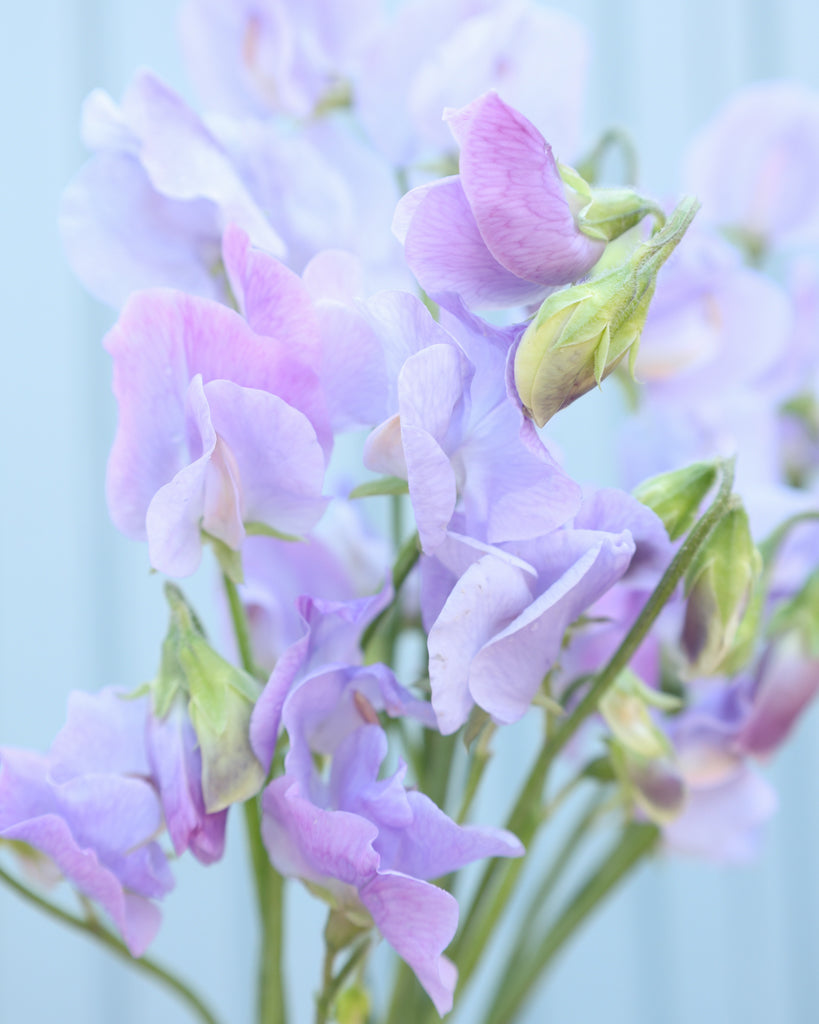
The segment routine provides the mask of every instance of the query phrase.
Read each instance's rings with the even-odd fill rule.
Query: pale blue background
[[[133,685],[153,675],[164,618],[159,581],[148,576],[144,551],[118,536],[107,520],[103,496],[104,465],[114,420],[107,358],[98,344],[110,315],[85,298],[65,267],[54,222],[61,188],[83,158],[76,128],[81,98],[97,84],[119,96],[134,68],[147,63],[184,91],[171,0],[54,0],[22,4],[1,0],[0,98],[2,153],[0,292],[4,317],[0,433],[0,573],[0,742],[45,747],[61,724],[68,690],[110,684]],[[758,866],[731,871],[693,863],[663,862],[644,869],[635,884],[613,901],[561,963],[528,1019],[556,1024],[655,1024],[811,1024],[819,1017],[819,718],[814,710],[771,772],[781,787],[782,806]],[[565,0],[555,5],[581,16],[595,37],[597,57],[592,73],[587,141],[602,127],[618,122],[631,129],[643,157],[643,178],[656,192],[673,192],[683,141],[736,86],[753,79],[786,73],[819,88],[817,6],[809,0],[619,0]],[[0,890],[0,1022],[174,1022],[188,1019],[179,1005],[86,942],[49,923]],[[228,1023],[250,1021],[255,934],[241,836],[233,830],[227,862],[207,871],[194,863],[182,863],[155,951],[200,983]],[[299,896],[297,937],[290,947],[296,1024],[310,1020],[310,995],[319,974],[313,943],[324,914]],[[610,470],[612,451],[590,437],[585,474],[603,482]],[[589,421],[576,415],[571,427],[588,432]],[[471,1020],[468,1005],[458,1020]]]

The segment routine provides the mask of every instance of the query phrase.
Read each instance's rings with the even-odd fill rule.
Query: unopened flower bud
[[[600,701],[599,710],[620,745],[633,754],[645,759],[654,759],[670,755],[671,747],[665,734],[654,721],[650,711],[652,707],[667,711],[677,710],[681,704],[677,698],[648,688],[631,670],[625,669]]]
[[[197,736],[202,756],[202,792],[207,813],[214,813],[234,803],[243,801],[258,792],[264,782],[265,772],[253,753],[249,739],[249,720],[260,688],[253,678],[225,660],[209,645],[195,616],[178,588],[166,583],[165,593],[171,609],[170,623],[163,646],[159,673],[152,686],[154,713],[161,718],[166,717],[175,701],[186,700],[189,717]]]
[[[681,469],[658,475],[642,482],[633,492],[636,498],[651,509],[663,522],[671,540],[675,540],[686,532],[693,525],[702,502],[716,480],[717,466],[715,462],[697,462]]]
[[[589,237],[606,242],[614,240],[637,224],[647,215],[653,215],[661,227],[665,222],[664,210],[655,202],[630,188],[622,187],[592,187],[574,168],[559,164],[559,173],[566,187],[567,200],[573,212],[578,229]]]
[[[682,646],[687,656],[692,674],[712,674],[719,671],[732,650],[755,582],[761,570],[762,559],[752,540],[747,515],[739,500],[735,499],[734,504],[716,526],[689,569],[686,578],[687,604],[681,639]]]
[[[515,384],[524,407],[538,426],[542,426],[557,412],[587,392],[609,374],[627,353],[632,370],[659,269],[682,238],[698,207],[696,199],[686,198],[680,203],[665,226],[648,241],[637,246],[622,265],[592,280],[558,291],[546,299],[521,339],[515,359]]]

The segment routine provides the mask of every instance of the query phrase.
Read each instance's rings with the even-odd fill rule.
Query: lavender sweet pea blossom
[[[773,81],[751,84],[736,94],[700,133],[691,146],[686,167],[686,186],[703,200],[703,217],[731,230],[756,253],[773,244],[818,240],[819,228],[819,94],[795,82]]]
[[[679,773],[685,785],[686,796],[682,812],[664,827],[664,840],[672,850],[725,862],[747,862],[758,853],[762,827],[776,809],[776,793],[749,762],[739,737],[748,712],[741,699],[743,684],[708,694],[707,696],[672,724],[670,731]]]
[[[504,371],[505,353],[489,338],[481,337],[460,326],[469,336],[470,357],[447,330],[433,321],[420,302],[405,296],[388,303],[392,315],[389,328],[383,334],[388,355],[388,379],[396,369],[395,400],[398,410],[369,436],[365,450],[365,465],[376,471],[407,479],[422,547],[429,554],[444,541],[448,525],[457,510],[465,516],[465,529],[470,535],[489,544],[535,537],[562,524],[578,510],[580,489],[563,473],[507,395]],[[391,348],[410,351],[402,363]]]
[[[201,557],[202,530],[237,552],[246,536],[245,524],[255,522],[288,534],[306,533],[319,519],[327,502],[320,496],[325,461],[314,426],[301,409],[315,407],[320,396],[317,382],[296,346],[288,347],[288,327],[297,343],[302,323],[285,304],[276,338],[258,336],[238,314],[219,304],[168,291],[138,293],[130,301],[105,342],[114,359],[114,390],[119,402],[119,425],[108,467],[107,490],[110,511],[116,525],[129,536],[148,541],[152,566],[170,575],[183,576],[195,571]]]
[[[432,296],[453,293],[474,308],[513,306],[541,301],[553,286],[570,283],[584,276],[601,257],[605,244],[582,233],[577,226],[551,147],[531,123],[491,91],[460,110],[447,112],[446,118],[460,149],[459,174],[412,190],[399,202],[393,230],[404,243],[407,261],[423,288]]]
[[[420,705],[396,684],[383,665],[359,669],[335,668],[317,672],[302,680],[284,701],[282,719],[292,743],[285,762],[285,775],[272,782],[263,796],[263,836],[274,865],[282,874],[303,878],[324,893],[331,906],[362,928],[373,924],[414,971],[441,1015],[450,1009],[457,975],[454,966],[441,954],[456,932],[458,909],[454,898],[428,881],[484,856],[519,856],[523,849],[514,837],[500,830],[457,826],[424,795],[404,788],[405,765],[401,764],[392,776],[380,780],[379,771],[387,753],[387,740],[376,715],[384,707],[391,715]],[[316,770],[313,753],[330,759],[329,775],[323,778]]]
[[[422,607],[428,628],[429,670],[433,704],[442,733],[452,733],[464,723],[476,703],[500,723],[513,723],[525,714],[549,670],[557,663],[567,627],[591,606],[626,572],[636,550],[631,531],[624,529],[618,508],[608,529],[605,500],[595,515],[580,519],[582,528],[568,526],[535,539],[489,547],[452,533],[431,559],[423,559]]]
[[[392,18],[370,42],[354,82],[354,107],[374,144],[398,166],[408,166],[440,155],[452,146],[440,116],[444,107],[459,107],[489,89],[496,89],[505,101],[536,123],[549,126],[550,138],[563,155],[576,156],[590,46],[582,25],[562,11],[545,8],[533,0],[452,0],[444,5],[431,0],[412,0],[399,6]],[[533,64],[538,67],[538,75],[528,73]]]
[[[68,719],[47,756],[5,748],[0,753],[0,838],[25,843],[49,857],[64,876],[109,914],[135,957],[141,955],[157,933],[161,916],[153,900],[161,898],[174,886],[166,858],[156,840],[163,828],[163,809],[151,776],[145,741],[147,699],[129,700],[108,689],[96,695],[75,693],[70,697]]]
[[[188,0],[181,12],[182,41],[189,71],[205,103],[211,108],[238,116],[249,114],[260,116],[277,110],[307,118],[321,102],[334,101],[336,92],[345,86],[344,79],[356,70],[367,42],[380,26],[381,13],[379,0],[355,0],[338,7],[313,0],[239,0],[226,5],[218,0]]]
[[[230,222],[244,228],[255,244],[280,257],[284,252],[283,242],[247,188],[226,150],[182,99],[150,72],[142,72],[132,81],[119,108],[105,92],[94,91],[85,103],[82,136],[94,155],[65,191],[61,208],[61,231],[70,262],[81,281],[98,298],[119,308],[134,289],[165,285],[223,300],[224,289],[216,271],[220,262],[222,234]]]

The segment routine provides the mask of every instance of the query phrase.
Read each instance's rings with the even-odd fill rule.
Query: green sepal
[[[324,930],[324,935],[326,946],[335,953],[339,952],[353,944],[360,936],[370,930],[373,922],[363,923],[359,920],[353,919],[341,909],[331,908]]]
[[[662,710],[676,710],[679,706],[677,699],[669,695],[650,689],[630,669],[624,669],[600,700],[599,711],[621,747],[633,754],[646,759],[653,759],[671,756],[672,748],[666,735],[655,723],[649,710],[652,706]]]
[[[352,490],[348,496],[351,500],[369,497],[387,495],[396,496],[409,494],[408,482],[402,478],[391,476],[386,476],[361,484]]]
[[[463,743],[468,752],[474,744],[483,745],[487,744],[496,728],[489,714],[475,704],[470,713],[463,734]]]
[[[671,540],[675,540],[687,532],[695,523],[702,502],[715,483],[717,475],[717,464],[713,462],[697,462],[681,469],[659,475],[645,480],[633,490],[634,497],[647,506],[661,519]]]
[[[608,756],[601,756],[589,762],[584,767],[582,773],[583,776],[603,784],[610,784],[618,780],[614,770],[611,760]]]
[[[278,530],[264,523],[253,521],[244,524],[247,536],[264,536],[288,542],[297,543],[303,542],[305,538],[301,536],[286,533]]]
[[[684,808],[687,794],[685,785],[671,758],[647,759],[633,753],[614,740],[610,744],[611,761],[613,769],[627,798],[634,804],[655,824],[662,826],[674,820]]]
[[[665,222],[665,213],[656,202],[627,187],[597,187],[590,185],[574,168],[558,163],[559,174],[567,188],[567,199],[574,214],[578,230],[594,239],[607,242],[613,241],[635,226],[648,215],[652,215],[661,227]]]

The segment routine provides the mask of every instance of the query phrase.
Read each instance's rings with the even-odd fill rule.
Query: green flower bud
[[[682,238],[699,205],[695,199],[687,198],[680,203],[665,226],[648,241],[637,246],[622,265],[592,280],[558,291],[546,299],[521,339],[515,359],[515,383],[524,408],[538,426],[542,426],[557,412],[587,392],[610,373],[628,352],[632,372],[637,353],[637,347],[654,291],[657,272]]]
[[[335,1004],[335,1018],[338,1024],[365,1024],[370,1017],[371,1004],[368,992],[362,985],[355,983],[342,991],[337,998]]]
[[[606,242],[612,241],[637,224],[647,215],[653,215],[660,227],[665,224],[665,214],[661,207],[654,201],[627,187],[603,188],[593,187],[573,168],[560,164],[557,168],[566,187],[566,196],[579,230],[588,236]]]
[[[762,567],[762,559],[752,540],[747,515],[738,498],[734,498],[733,504],[711,533],[690,567],[686,576],[687,603],[681,641],[692,675],[714,674],[722,670],[737,641],[739,628]]]
[[[252,752],[249,739],[250,716],[259,693],[259,685],[251,676],[226,661],[208,644],[198,620],[179,589],[166,583],[165,594],[171,609],[169,628],[163,644],[159,673],[152,687],[154,713],[165,718],[175,700],[186,700],[190,719],[198,739],[202,757],[202,785],[206,811],[213,813],[255,795],[264,783],[265,771]]]
[[[718,466],[713,462],[698,462],[682,469],[662,474],[646,480],[633,491],[635,497],[657,514],[665,526],[670,539],[674,540],[686,533],[695,522],[702,501],[715,483]]]
[[[631,753],[641,758],[652,759],[670,756],[671,748],[665,733],[655,724],[650,711],[651,707],[666,711],[678,710],[681,702],[675,697],[649,688],[632,672],[626,668],[600,700],[599,710],[620,745]]]

